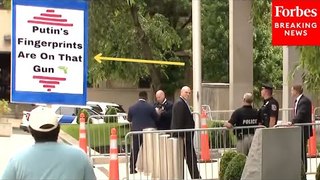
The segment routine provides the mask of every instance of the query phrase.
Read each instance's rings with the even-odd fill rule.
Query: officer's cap
[[[272,90],[273,88],[273,86],[271,84],[265,83],[263,85],[262,83],[262,88],[268,89]]]

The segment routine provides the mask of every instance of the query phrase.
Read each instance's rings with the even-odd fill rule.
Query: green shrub
[[[243,154],[239,153],[230,161],[227,168],[226,169],[224,176],[224,180],[240,180],[241,178],[242,172],[244,168],[246,161],[246,156]]]
[[[233,151],[226,151],[221,158],[220,164],[219,175],[219,179],[222,180],[224,179],[224,175],[229,163],[237,154],[237,152]]]
[[[223,121],[219,120],[209,120],[207,124],[209,125],[207,126],[211,128],[218,127],[223,127],[224,123]]]
[[[10,109],[8,101],[7,101],[3,99],[0,101],[0,115],[1,115],[11,112],[11,109]]]
[[[212,148],[234,148],[236,144],[236,137],[233,133],[232,130],[227,130],[223,129],[225,130],[217,130],[209,132],[210,144]],[[208,127],[211,128],[223,127],[224,125],[224,121],[214,120],[208,122]]]
[[[105,115],[117,115],[117,109],[114,107],[109,107],[106,112]],[[106,123],[112,123],[117,122],[118,117],[114,116],[115,117],[105,117],[104,120]]]
[[[316,175],[316,176],[315,180],[320,180],[320,163],[317,168]],[[303,166],[303,168],[304,168],[304,167]]]
[[[11,7],[11,0],[3,0],[3,7],[6,9],[10,9]]]
[[[80,114],[83,112],[85,115],[85,122],[87,123],[89,115],[89,114],[86,109],[80,109],[77,115],[77,124],[81,123],[80,122],[79,117],[80,119]],[[93,122],[91,121],[91,119],[89,123]]]
[[[125,144],[125,135],[129,132],[130,132],[130,128],[127,126],[123,124],[113,123],[110,123],[106,124],[91,124],[86,126],[87,140],[88,146],[90,141],[90,147],[101,146],[107,146],[109,145],[111,129],[116,127],[117,131],[118,139],[118,144]],[[62,124],[61,126],[61,130],[75,138],[77,141],[79,138],[79,125],[77,124]],[[126,142],[130,144],[130,140],[128,138],[129,142]]]

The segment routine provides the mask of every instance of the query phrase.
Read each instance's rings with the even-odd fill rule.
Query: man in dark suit
[[[157,101],[154,106],[159,116],[159,118],[156,124],[158,130],[169,130],[171,125],[172,113],[173,102],[167,100],[164,91],[160,90],[159,90],[156,92],[156,99]]]
[[[128,113],[128,121],[131,122],[131,130],[134,131],[141,131],[146,128],[156,128],[156,127],[155,123],[158,117],[158,116],[154,107],[150,104],[146,102],[148,98],[147,97],[147,92],[143,91],[139,93],[139,100],[134,105],[129,108]],[[132,147],[131,151],[130,160],[130,174],[133,174],[138,172],[134,169],[136,169],[136,165],[138,153],[141,145],[143,141],[142,137],[142,133],[138,135],[133,135]]]
[[[189,106],[187,102],[191,95],[191,89],[187,86],[183,86],[180,93],[180,98],[175,103],[173,106],[171,129],[191,129],[195,128],[195,125],[192,113]],[[185,156],[188,167],[189,172],[192,179],[201,179],[199,171],[197,165],[197,159],[196,154],[194,149],[193,140],[194,132],[184,132],[172,135],[181,138],[183,138],[184,144],[184,156]]]
[[[303,89],[301,85],[296,85],[292,86],[291,91],[292,97],[294,97],[295,99],[295,108],[294,106],[295,115],[293,119],[292,120],[292,124],[299,123],[312,123],[312,104],[310,100],[310,99],[303,95]],[[312,130],[311,126],[304,126],[300,129],[302,129],[301,138],[301,155],[304,165],[305,169],[305,173],[307,170],[307,163],[306,148],[309,137],[312,136]]]

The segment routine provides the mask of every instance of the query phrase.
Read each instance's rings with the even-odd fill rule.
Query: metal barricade
[[[201,117],[199,112],[192,112],[193,118],[195,122],[195,128],[201,128]],[[196,132],[194,134],[194,147],[197,153],[198,151],[199,153],[200,147],[200,133]]]
[[[232,113],[233,112],[235,111],[233,110],[214,110],[210,111],[207,111],[208,116],[209,114],[210,120],[228,121],[229,120]]]
[[[90,148],[89,155],[91,159],[94,156],[105,156],[109,154],[109,144],[110,132],[112,128],[116,128],[118,133],[119,155],[125,155],[127,160],[123,166],[127,173],[120,174],[129,179],[135,179],[136,176],[139,179],[178,179],[184,176],[190,179],[190,175],[187,167],[183,161],[183,155],[186,154],[185,141],[181,141],[176,135],[190,133],[194,134],[193,142],[197,160],[201,159],[200,154],[201,150],[200,143],[200,136],[201,131],[206,131],[209,136],[210,157],[215,161],[208,163],[201,163],[197,164],[199,168],[202,178],[209,179],[217,178],[219,170],[219,163],[221,156],[225,151],[232,150],[239,148],[237,136],[244,134],[246,130],[261,127],[236,127],[231,130],[224,127],[218,127],[209,123],[215,123],[220,126],[229,118],[233,110],[227,110],[223,111],[210,111],[207,113],[219,118],[208,118],[208,128],[204,129],[192,129],[170,130],[161,131],[155,130],[140,131],[130,132],[130,124],[119,124],[112,118],[118,118],[122,115],[94,115],[89,117],[86,125],[87,133],[87,141]],[[313,134],[316,139],[316,143],[311,148],[316,148],[316,156],[310,157],[308,152],[311,147],[309,141],[304,153],[308,154],[307,163],[307,173],[312,174],[316,173],[317,166],[319,165],[318,154],[319,156],[318,140],[320,137],[320,123],[302,123],[304,124],[293,124],[296,126],[301,126],[303,131],[302,133],[305,137],[304,129],[310,132],[305,134],[310,134],[312,129],[314,129]],[[144,153],[140,154],[142,161],[142,173],[129,175],[129,154],[132,148],[132,135],[141,135],[141,142],[146,145],[142,148]],[[279,122],[286,116],[290,121],[294,114],[292,107],[287,109],[280,109],[279,116]],[[315,118],[315,122],[317,122],[317,114],[320,118],[320,107],[316,107],[313,114]],[[200,119],[200,114],[195,112],[192,114]],[[143,164],[147,164],[146,169],[144,168]],[[309,126],[313,128],[304,128]]]
[[[210,111],[207,111],[208,116],[209,114],[209,119],[214,120],[228,121],[229,120],[231,115],[234,110],[214,110]],[[294,116],[294,109],[292,108],[281,108],[280,110],[279,108],[278,120],[278,124],[280,124],[285,120],[291,120]],[[317,110],[319,113],[319,120],[320,118],[320,108],[314,110]]]
[[[313,113],[314,123],[320,123],[320,107],[315,107]],[[317,139],[320,138],[320,126],[316,126],[315,129],[315,131]]]
[[[202,110],[206,110],[205,111],[207,114],[209,119],[212,119],[212,117],[210,113],[207,112],[211,112],[211,107],[208,105],[201,105]]]
[[[279,108],[278,120],[277,124],[280,125],[283,123],[287,123],[287,122],[292,120],[294,116],[294,108],[281,108],[280,110]]]
[[[307,168],[306,173],[309,174],[316,174],[320,161],[318,158],[319,158],[319,137],[319,133],[318,129],[320,129],[320,123],[297,123],[293,125],[295,126],[299,126],[301,129],[301,138],[302,152],[302,157],[303,163],[307,165]],[[306,143],[305,145],[303,144]]]
[[[240,143],[245,143],[245,141],[238,141],[239,137],[244,135],[249,131],[254,133],[254,129],[264,127],[262,126],[248,126],[244,127],[236,127],[232,129],[228,129],[224,127],[197,129],[188,129],[164,130],[146,129],[142,131],[133,131],[128,133],[125,137],[125,142],[128,144],[134,144],[133,139],[139,141],[138,149],[133,149],[131,145],[131,154],[129,154],[129,146],[125,150],[127,160],[132,155],[132,161],[127,161],[125,165],[126,169],[126,177],[121,177],[128,179],[180,179],[191,179],[191,173],[195,179],[199,176],[195,167],[196,165],[199,169],[200,175],[202,179],[214,179],[218,178],[219,170],[219,164],[221,156],[225,151],[231,150],[243,152],[245,145]],[[209,134],[210,154],[212,162],[200,163],[200,154],[196,152],[193,154],[193,150],[191,145],[189,144],[193,142],[193,134],[200,134],[202,130]],[[136,165],[130,163],[133,162],[134,150],[137,150]],[[189,156],[190,172],[189,170],[187,160]],[[138,170],[137,174],[134,170]],[[135,167],[137,169],[131,169]]]
[[[125,115],[91,115],[88,119],[86,126],[87,136],[88,147],[90,147],[90,151],[88,151],[88,154],[91,159],[94,156],[104,156],[109,155],[109,145],[111,129],[116,127],[117,131],[118,143],[117,141],[118,147],[119,155],[124,155],[125,149],[126,146],[130,146],[130,144],[126,144],[124,140],[125,136],[130,130],[131,126],[129,122],[127,123],[118,123],[118,118],[122,118],[126,119]]]
[[[320,107],[315,107],[313,113],[315,120],[315,121],[319,121],[320,119]]]

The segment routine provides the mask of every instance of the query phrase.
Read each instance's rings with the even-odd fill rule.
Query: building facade
[[[10,98],[10,80],[11,68],[10,64],[11,64],[10,58],[11,56],[11,11],[9,10],[0,9],[0,20],[1,24],[0,33],[0,99],[4,99],[9,100]]]

